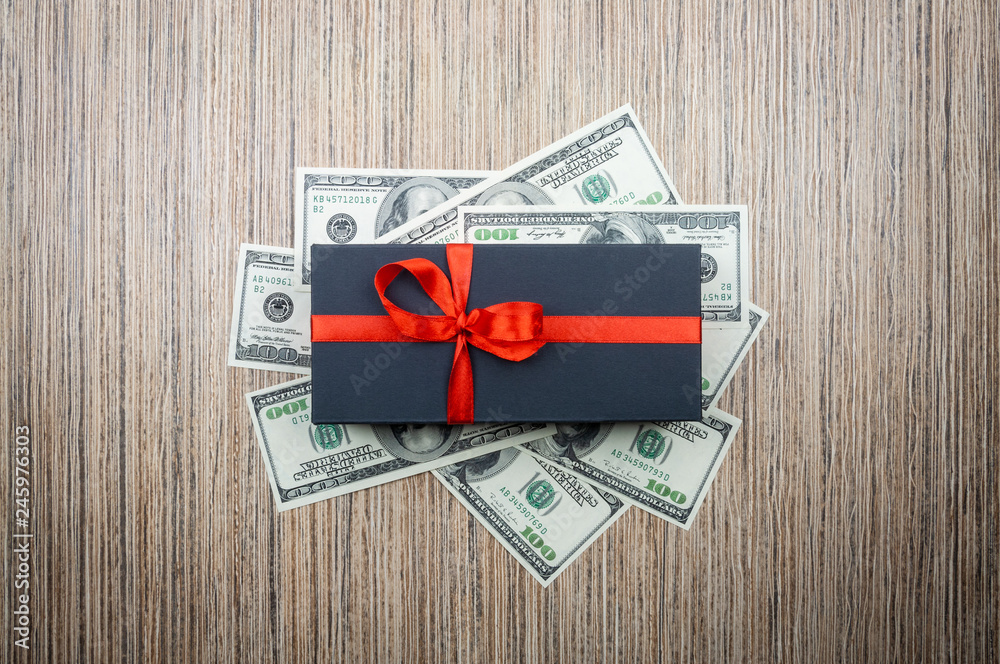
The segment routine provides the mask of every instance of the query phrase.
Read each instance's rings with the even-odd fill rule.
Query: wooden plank
[[[9,636],[0,647],[3,661],[558,661],[830,661],[997,660],[1000,627],[998,455],[1000,352],[1000,249],[997,148],[1000,11],[991,3],[949,2],[600,2],[488,3],[144,3],[4,4],[0,11],[2,250],[9,267],[0,272],[8,307],[0,338],[3,452],[13,458],[16,425],[31,427],[31,650],[23,653]],[[773,313],[767,328],[719,405],[745,423],[690,533],[633,509],[545,591],[432,478],[424,475],[277,515],[242,394],[289,377],[224,366],[239,242],[292,245],[292,170],[296,166],[500,168],[630,100],[687,203],[748,203],[752,216],[753,300]],[[16,606],[13,515],[0,519],[5,620]],[[3,483],[4,514],[13,513],[13,471]]]

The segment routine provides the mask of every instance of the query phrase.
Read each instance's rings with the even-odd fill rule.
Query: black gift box
[[[475,347],[470,348],[476,421],[551,422],[697,420],[701,417],[701,343],[547,343],[530,358],[516,362],[502,359]],[[502,245],[476,244],[474,250],[467,311],[504,302],[523,301],[541,303],[545,316],[601,316],[700,317],[700,247],[696,245]],[[447,420],[448,388],[456,342],[312,341],[312,416],[315,423],[441,423]],[[446,245],[313,245],[312,315],[361,315],[386,317],[386,310],[373,283],[377,270],[387,264],[415,257],[429,259],[448,274]],[[400,308],[422,315],[442,315],[411,274],[404,272],[389,285],[385,295]]]

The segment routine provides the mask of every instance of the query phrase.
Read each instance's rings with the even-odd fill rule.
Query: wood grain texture
[[[1000,439],[1000,159],[997,151],[1000,12],[992,1],[704,2],[377,3],[40,3],[11,0],[0,6],[2,291],[8,307],[0,332],[3,450],[11,459],[15,425],[30,425],[33,439],[33,649],[22,653],[4,628],[3,661],[998,661],[1000,632]],[[687,202],[748,203],[752,215],[753,299],[774,315],[719,406],[745,421],[693,529],[686,533],[633,509],[547,590],[543,589],[427,474],[282,514],[276,513],[242,394],[290,377],[224,366],[239,242],[291,245],[294,166],[500,168],[630,100]],[[4,470],[1,528],[4,623],[13,608],[12,477]]]

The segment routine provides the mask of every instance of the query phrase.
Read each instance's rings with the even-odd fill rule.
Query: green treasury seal
[[[597,174],[593,174],[584,179],[581,189],[585,197],[589,200],[595,203],[599,203],[607,199],[610,194],[611,189],[610,184],[604,176]]]
[[[653,430],[647,430],[640,433],[636,440],[636,447],[639,454],[643,457],[649,459],[653,459],[663,452],[665,445],[665,440],[662,434]]]
[[[528,503],[537,509],[543,509],[549,506],[553,502],[555,495],[555,491],[552,485],[548,482],[544,480],[537,480],[529,485],[526,490],[525,496]]]
[[[334,449],[340,446],[344,438],[344,432],[340,425],[327,425],[316,425],[311,428],[311,432],[313,441],[318,447],[328,450]]]

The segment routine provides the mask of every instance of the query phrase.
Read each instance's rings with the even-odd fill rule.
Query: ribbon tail
[[[473,379],[470,356],[464,334],[458,335],[451,374],[449,379],[448,398],[448,410],[447,414],[448,424],[465,424],[472,423],[474,418],[474,408]]]

